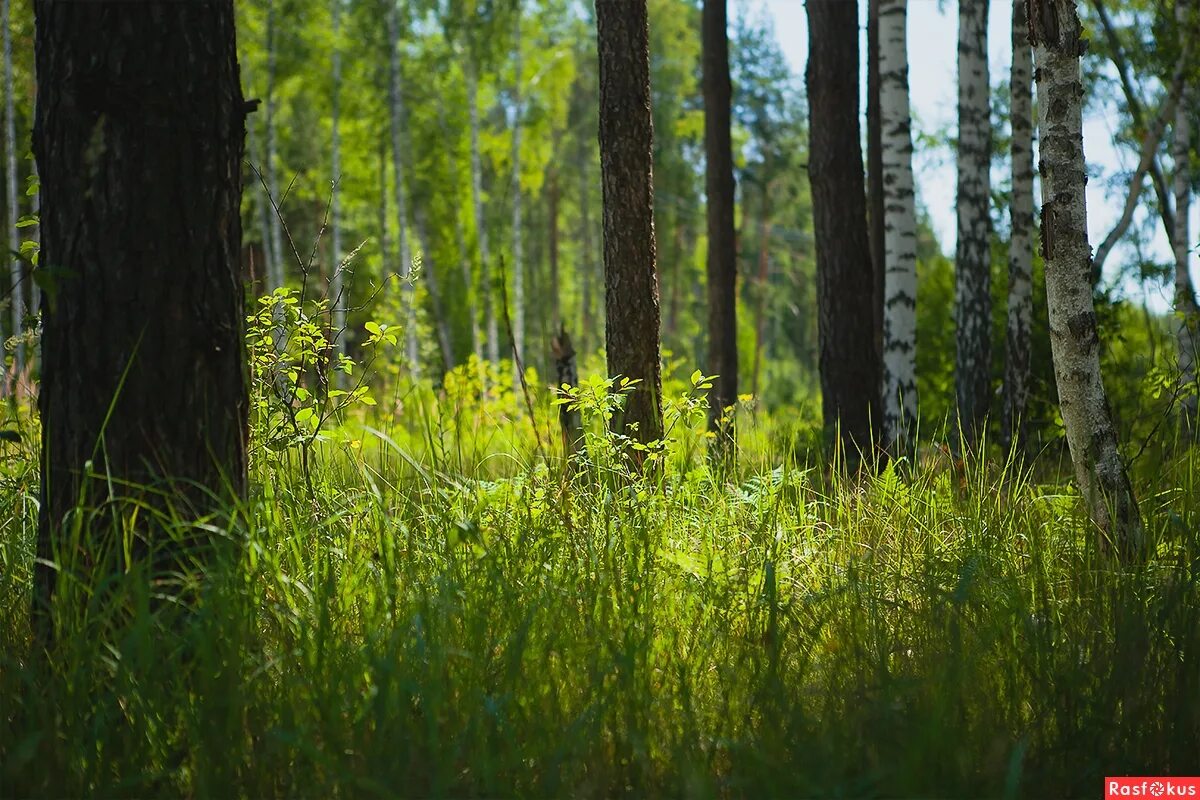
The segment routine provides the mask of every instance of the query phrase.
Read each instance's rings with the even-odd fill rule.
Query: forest
[[[0,279],[0,797],[1108,798],[1200,795],[1200,202],[1200,0],[3,0],[2,198],[6,264]]]

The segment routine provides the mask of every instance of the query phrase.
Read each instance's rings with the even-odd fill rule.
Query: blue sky
[[[915,132],[953,131],[956,117],[957,4],[951,0],[909,0],[908,45],[910,64],[910,90]],[[1095,248],[1117,221],[1125,198],[1127,181],[1112,184],[1113,176],[1133,169],[1137,158],[1131,148],[1114,147],[1115,105],[1091,110],[1084,121],[1085,148],[1090,176],[1088,191],[1089,237]],[[944,148],[939,152],[918,152],[914,165],[919,202],[927,209],[944,250],[953,254],[955,242],[955,170],[953,154]],[[777,38],[795,73],[802,77],[807,57],[807,19],[803,0],[734,0],[731,11],[763,9],[773,17]],[[993,85],[1008,78],[1011,61],[1011,1],[993,0],[990,7],[989,30],[990,71]],[[1122,287],[1130,296],[1143,297],[1152,308],[1165,311],[1172,303],[1172,287]],[[1170,259],[1169,247],[1159,225],[1151,255],[1162,262]],[[1132,256],[1129,247],[1115,250],[1107,263],[1106,273],[1117,272],[1123,259]],[[1200,239],[1200,204],[1192,201],[1192,241]],[[1194,251],[1191,266],[1194,281],[1200,280],[1200,264]],[[859,2],[860,14],[865,17],[866,2]],[[865,31],[859,51],[865,55]]]

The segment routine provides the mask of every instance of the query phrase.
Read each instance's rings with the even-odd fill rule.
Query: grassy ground
[[[1196,452],[1144,457],[1137,478],[1156,553],[1142,566],[1119,570],[1101,560],[1072,494],[1044,462],[1030,475],[975,462],[961,470],[939,460],[913,473],[836,479],[816,455],[797,455],[795,430],[748,425],[739,475],[715,480],[685,435],[670,448],[659,486],[628,480],[611,461],[564,482],[560,466],[540,459],[528,423],[480,419],[479,409],[442,411],[414,399],[407,410],[417,433],[369,430],[313,454],[310,491],[292,454],[256,453],[254,494],[246,506],[207,523],[206,537],[236,543],[165,583],[150,584],[135,564],[90,587],[64,558],[57,617],[59,644],[49,656],[30,647],[27,615],[33,511],[29,454],[9,456],[0,515],[0,795],[11,796],[386,797],[390,796],[981,797],[1097,797],[1104,774],[1194,774],[1200,767],[1200,461]],[[162,598],[195,597],[187,607]]]

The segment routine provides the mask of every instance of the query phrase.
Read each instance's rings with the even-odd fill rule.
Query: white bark
[[[332,20],[333,38],[331,104],[331,158],[332,178],[330,203],[332,264],[328,292],[330,304],[330,313],[333,356],[335,367],[345,350],[345,330],[347,301],[342,271],[343,250],[340,205],[341,164],[340,143],[341,42],[341,7],[343,0],[332,0]],[[333,374],[337,389],[342,387],[345,381],[345,373],[334,369]]]
[[[404,316],[405,352],[410,374],[413,380],[420,380],[420,371],[415,294],[411,271],[412,265],[407,219],[407,208],[404,177],[402,133],[403,119],[403,104],[399,56],[400,38],[398,11],[395,3],[390,3],[387,18],[389,37],[389,91],[390,125],[394,185],[393,189],[396,208],[398,253],[400,261],[399,274],[401,281],[401,311]]]
[[[520,391],[520,378],[518,362],[524,363],[524,273],[521,232],[522,218],[520,173],[521,169],[520,149],[523,106],[522,107],[521,2],[517,0],[514,28],[514,103],[512,137],[512,169],[511,182],[512,204],[512,237],[514,306],[512,325],[513,349],[514,391]]]
[[[906,35],[907,0],[881,0],[879,9],[880,105],[882,140],[882,171],[884,191],[884,404],[885,440],[887,447],[896,453],[906,452],[915,429],[917,410],[916,362],[916,306],[917,278],[916,227]]]
[[[1004,405],[1004,437],[1009,448],[1015,445],[1022,454],[1027,444],[1025,420],[1029,388],[1033,302],[1032,274],[1034,231],[1033,206],[1033,158],[1032,51],[1029,44],[1025,0],[1014,0],[1012,23],[1012,63],[1010,76],[1011,120],[1011,233],[1009,245]]]
[[[1035,58],[1039,116],[1042,207],[1042,235],[1051,343],[1061,414],[1081,496],[1101,534],[1102,546],[1114,545],[1123,556],[1131,556],[1143,549],[1143,531],[1134,494],[1118,450],[1117,438],[1100,372],[1100,344],[1094,307],[1086,217],[1085,170],[1082,131],[1082,88],[1080,74],[1081,29],[1073,0],[1030,0],[1030,32]]]
[[[499,359],[499,345],[496,312],[492,290],[490,257],[482,193],[482,170],[479,139],[480,127],[478,108],[478,78],[475,64],[469,60],[467,67],[467,82],[470,131],[470,152],[473,202],[477,242],[480,261],[480,299],[484,306],[488,359],[495,364]]]
[[[1191,174],[1189,169],[1192,137],[1190,114],[1194,112],[1194,86],[1185,84],[1182,90],[1185,101],[1179,103],[1174,122],[1172,158],[1174,164],[1173,189],[1175,204],[1174,210],[1175,304],[1177,332],[1177,362],[1180,375],[1182,397],[1181,410],[1185,431],[1193,435],[1200,433],[1197,416],[1198,406],[1196,373],[1197,359],[1197,340],[1200,336],[1200,313],[1189,271],[1191,236],[1189,227]],[[1183,48],[1183,56],[1177,68],[1183,77],[1191,40],[1187,33],[1188,14],[1194,10],[1186,0],[1176,0],[1176,19]]]
[[[3,17],[4,23],[3,46],[5,106],[5,133],[7,236],[12,291],[10,297],[13,336],[19,336],[22,331],[25,313],[23,298],[23,271],[20,257],[16,255],[21,246],[18,227],[18,195],[15,112],[13,76],[12,35],[10,20],[10,0],[3,0]],[[13,353],[15,371],[14,388],[18,382],[24,369],[24,347],[18,344]]]
[[[959,0],[957,199],[956,296],[956,390],[960,426],[966,441],[974,441],[981,434],[990,399],[991,251],[990,187],[991,141],[989,78],[986,47],[988,0]]]

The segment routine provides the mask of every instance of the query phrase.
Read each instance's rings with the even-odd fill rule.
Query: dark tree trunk
[[[559,287],[559,188],[557,167],[552,165],[548,172],[546,184],[547,204],[547,232],[548,240],[549,288],[551,312],[551,331],[557,333],[562,325]],[[552,152],[552,158],[557,158],[557,137]]]
[[[885,259],[885,210],[882,145],[882,130],[879,13],[879,0],[868,0],[867,54],[867,177],[869,241],[874,276],[873,315],[875,346],[882,364],[883,352],[883,339]],[[874,419],[883,419],[882,405]]]
[[[602,174],[607,366],[609,374],[640,381],[629,395],[623,415],[613,421],[616,429],[644,442],[661,439],[663,433],[661,389],[659,294],[655,262],[652,161],[653,132],[649,75],[648,17],[646,0],[596,0],[600,81],[599,138]]]
[[[38,87],[34,144],[42,186],[42,260],[56,272],[57,290],[44,307],[43,370],[40,403],[43,428],[38,556],[54,559],[60,524],[79,499],[93,506],[112,497],[159,506],[169,504],[188,516],[217,510],[245,491],[248,402],[239,257],[241,177],[246,112],[236,58],[233,1],[72,3],[38,0],[35,4]],[[87,566],[106,532],[97,528],[108,515],[94,517],[83,541],[82,564]],[[43,609],[53,590],[54,570],[39,566],[38,597]],[[163,553],[143,512],[139,552]]]
[[[736,404],[738,393],[738,365],[736,307],[737,252],[734,227],[735,197],[731,135],[731,113],[732,91],[729,66],[726,0],[704,0],[702,20],[703,68],[702,78],[705,112],[706,202],[708,242],[706,263],[708,287],[708,371],[717,376],[710,394],[709,427],[717,433],[716,450],[722,452],[729,449],[733,436],[732,417],[726,420],[725,409]]]
[[[872,409],[879,405],[881,366],[874,339],[874,310],[875,278],[868,243],[863,169],[858,112],[858,44],[857,3],[844,0],[807,0],[810,54],[806,78],[810,110],[809,174],[812,196],[817,264],[818,324],[823,409],[826,434],[831,437],[840,429],[840,440],[849,463],[872,450]]]

